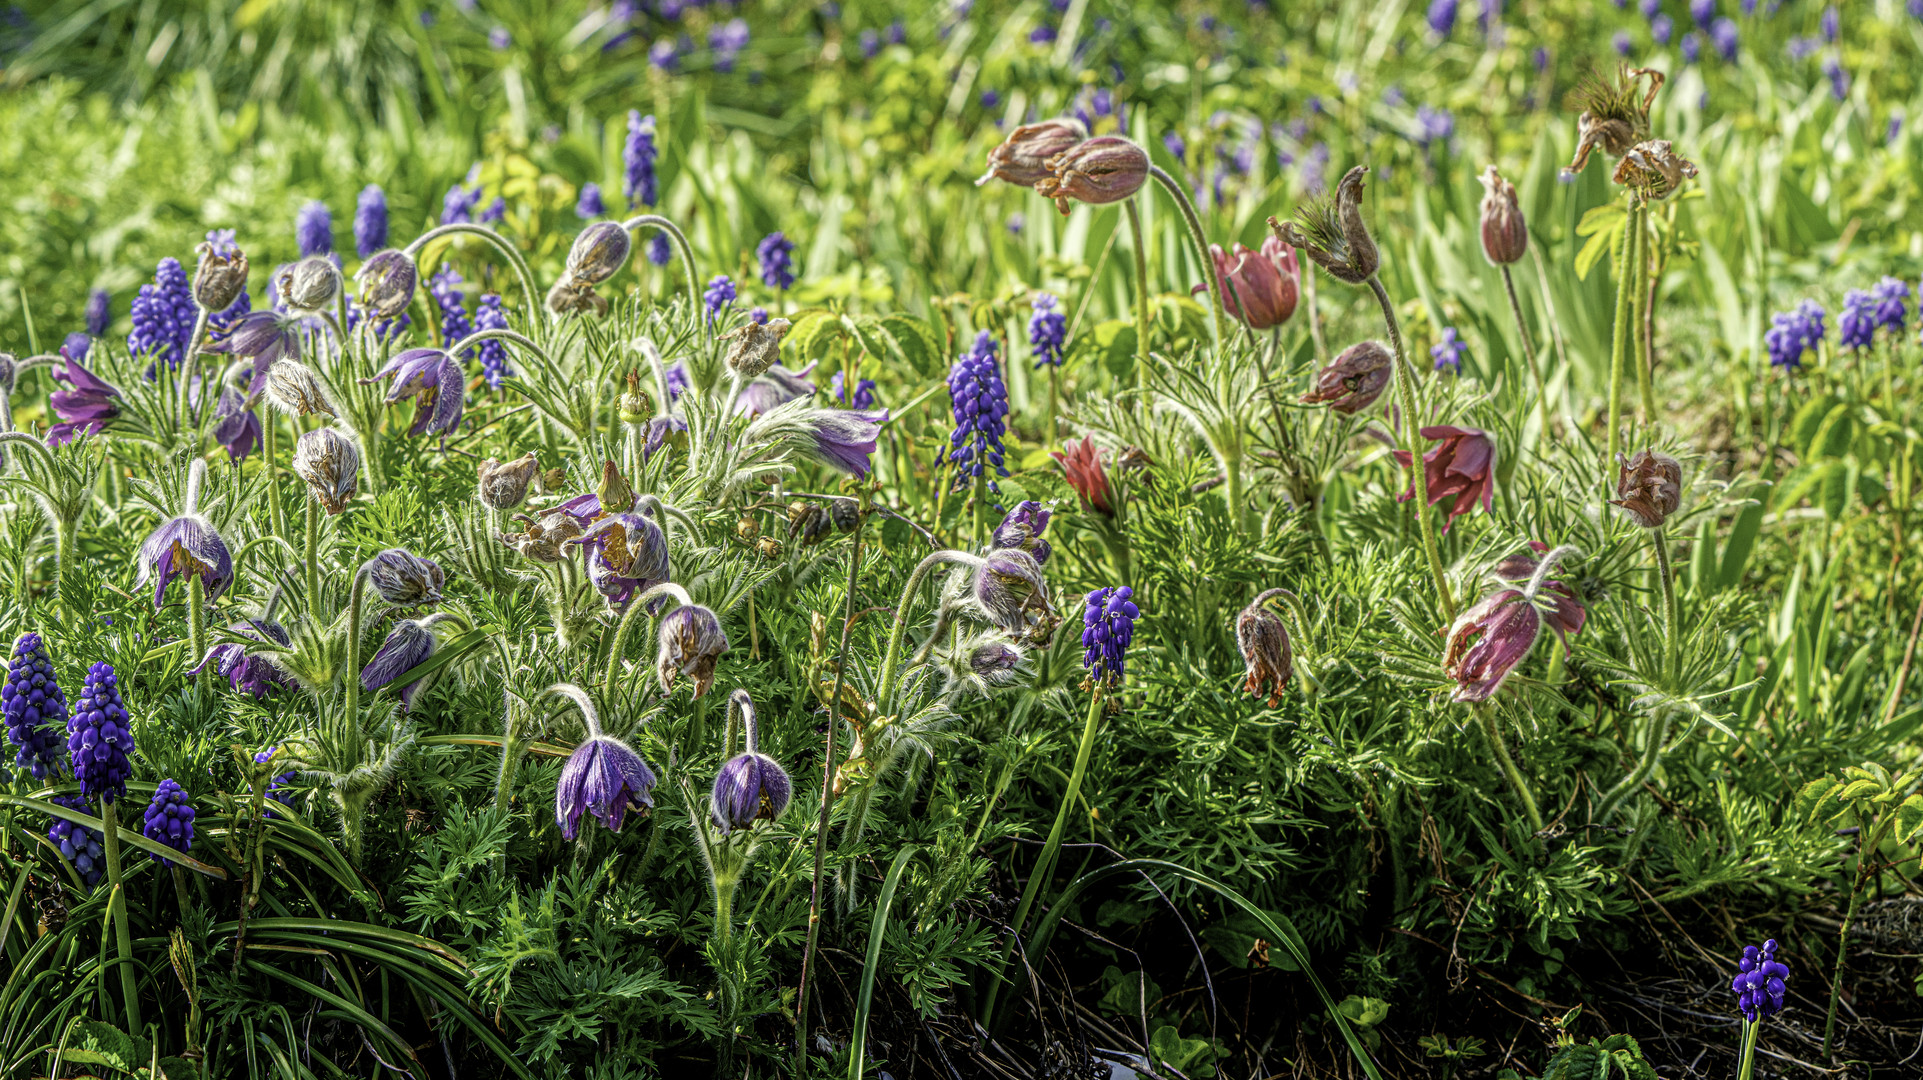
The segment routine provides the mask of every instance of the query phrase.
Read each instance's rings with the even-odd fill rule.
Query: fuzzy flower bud
[[[391,319],[400,316],[411,303],[419,281],[418,267],[411,258],[399,250],[389,249],[376,253],[364,263],[356,275],[360,305],[376,319]]]
[[[1650,529],[1658,528],[1679,509],[1681,498],[1681,464],[1673,457],[1645,449],[1628,458],[1618,455],[1619,470],[1616,486],[1616,497],[1610,503],[1624,509],[1638,526]]]
[[[445,574],[436,562],[415,555],[403,549],[391,548],[380,552],[363,566],[374,589],[386,604],[401,607],[413,607],[441,602]]]
[[[1267,601],[1285,593],[1280,588],[1263,591],[1238,617],[1235,628],[1238,645],[1245,659],[1245,691],[1259,699],[1266,694],[1271,709],[1280,703],[1283,690],[1292,676],[1292,645],[1286,626],[1280,617],[1266,606]]]
[[[322,413],[332,416],[337,414],[318,376],[312,369],[292,359],[281,359],[272,363],[265,371],[264,391],[269,402],[289,416],[304,416]]]
[[[727,638],[719,620],[710,609],[696,605],[684,605],[673,610],[661,620],[658,638],[657,671],[664,695],[671,692],[676,675],[690,675],[694,683],[694,696],[701,697],[711,686],[717,661],[728,648]]]
[[[1496,165],[1488,166],[1480,177],[1485,193],[1480,209],[1480,237],[1485,256],[1492,265],[1514,264],[1527,254],[1529,239],[1525,219],[1520,207],[1516,190],[1512,184],[1501,177]]]
[[[759,734],[753,702],[747,691],[738,689],[731,694],[730,704],[739,709],[744,728],[745,752],[725,762],[718,773],[712,791],[712,821],[723,836],[735,829],[751,827],[757,820],[775,821],[784,813],[791,801],[792,783],[786,771],[773,758],[759,752]]]
[[[619,223],[604,221],[589,225],[578,235],[567,257],[566,270],[568,277],[581,286],[598,285],[612,277],[625,264],[631,249],[631,237]]]
[[[788,319],[770,319],[766,324],[746,323],[721,337],[732,342],[726,357],[727,365],[745,380],[757,378],[773,366],[778,358],[781,343],[792,324]]]
[[[301,315],[321,314],[331,308],[342,291],[341,271],[326,256],[311,256],[303,259],[281,272],[277,280],[278,294],[292,312]]]
[[[489,458],[478,467],[478,493],[482,503],[495,510],[506,511],[519,507],[525,500],[529,487],[539,470],[538,462],[533,451],[524,456],[505,463]]]
[[[1063,215],[1070,213],[1070,200],[1096,205],[1117,202],[1135,195],[1147,180],[1150,163],[1146,151],[1132,141],[1120,136],[1103,135],[1082,142],[1047,160],[1049,175],[1035,183],[1036,192],[1054,200]]]
[[[302,433],[297,442],[290,467],[307,483],[310,492],[332,516],[339,514],[356,493],[360,454],[351,438],[334,428],[326,427]]]
[[[1087,131],[1080,122],[1071,118],[1058,118],[1018,127],[990,152],[987,159],[987,172],[975,182],[979,187],[992,178],[1023,186],[1031,186],[1051,177],[1047,162],[1087,138]]]
[[[1303,403],[1328,403],[1334,411],[1352,415],[1368,407],[1385,391],[1392,379],[1394,359],[1386,347],[1375,341],[1365,341],[1345,349],[1331,364],[1317,373],[1312,390],[1300,398]]]

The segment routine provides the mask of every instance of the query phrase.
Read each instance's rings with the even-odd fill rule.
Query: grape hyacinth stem
[[[825,875],[825,862],[834,793],[834,779],[837,768],[837,729],[845,680],[847,651],[854,614],[854,601],[860,573],[864,517],[858,519],[852,541],[835,680],[831,697],[825,739],[822,792],[815,838],[813,874],[806,941],[797,996],[798,1060],[806,1060],[809,1047],[809,1017],[807,1011],[813,960],[818,947]],[[895,630],[890,641],[890,658],[898,658],[899,634],[903,620],[899,609]],[[931,556],[918,566],[904,597],[910,597],[922,571],[933,560]],[[893,670],[892,664],[884,668],[884,682]],[[885,698],[877,696],[877,709]]]
[[[1410,471],[1414,494],[1415,509],[1425,550],[1445,623],[1454,621],[1456,610],[1448,585],[1429,508],[1429,498],[1419,433],[1421,421],[1415,383],[1416,375],[1405,351],[1391,300],[1377,277],[1372,275],[1367,280],[1381,307],[1395,356],[1396,386],[1402,413],[1403,441],[1411,454]]]
[[[1760,1028],[1760,1021],[1746,1021],[1744,1023],[1744,1033],[1740,1058],[1738,1080],[1752,1080],[1755,1062],[1755,1051]]]
[[[1043,884],[1051,877],[1054,864],[1060,849],[1067,819],[1072,810],[1084,780],[1105,702],[1105,688],[1098,683],[1092,691],[1074,764],[1040,857],[1027,882],[1010,926],[1012,934],[1019,936]]]
[[[101,811],[103,844],[106,866],[106,879],[109,887],[116,946],[128,1031],[137,1033],[142,1030],[136,973],[134,968],[133,953],[116,813],[114,805],[103,798]]]
[[[546,311],[541,295],[535,287],[533,275],[523,256],[516,248],[497,232],[482,226],[468,223],[452,223],[436,227],[418,237],[404,249],[403,254],[415,259],[428,242],[441,237],[460,234],[470,234],[479,236],[504,254],[513,267],[527,297],[528,307],[532,318],[543,319]],[[419,272],[423,282],[426,277],[424,266]]]

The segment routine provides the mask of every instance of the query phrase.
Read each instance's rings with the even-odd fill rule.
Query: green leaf
[[[63,1060],[68,1063],[104,1066],[130,1074],[149,1065],[152,1059],[153,1047],[147,1039],[131,1036],[112,1025],[88,1019],[77,1024],[70,1034]]]
[[[935,330],[920,319],[898,313],[885,316],[880,319],[881,328],[891,337],[899,354],[916,373],[924,377],[931,377],[944,373],[943,350]]]
[[[1913,842],[1923,830],[1923,795],[1911,794],[1895,809],[1895,825],[1893,838],[1899,842],[1907,844]]]
[[[1179,1029],[1172,1025],[1163,1025],[1155,1029],[1149,1041],[1149,1049],[1152,1057],[1185,1075],[1196,1077],[1212,1077],[1217,1073],[1213,1061],[1218,1052],[1207,1039],[1186,1039],[1181,1036]]]
[[[822,309],[813,309],[801,313],[791,319],[792,325],[783,344],[793,343],[798,366],[825,356],[829,348],[840,336],[844,329],[840,316],[834,312]]]
[[[1590,209],[1577,225],[1577,234],[1590,237],[1577,255],[1575,265],[1579,280],[1586,280],[1591,269],[1620,242],[1627,222],[1623,207],[1617,203],[1612,202]]]

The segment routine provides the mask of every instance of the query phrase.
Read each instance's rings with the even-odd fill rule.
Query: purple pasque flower
[[[330,254],[333,249],[331,214],[324,202],[313,200],[304,204],[297,213],[295,227],[296,237],[300,255],[304,257]]]
[[[363,259],[386,246],[389,230],[389,218],[387,202],[383,189],[379,185],[369,184],[359,194],[353,223],[357,254]]]
[[[1801,366],[1803,353],[1815,351],[1826,334],[1824,309],[1812,300],[1805,300],[1796,308],[1790,311],[1777,313],[1772,316],[1772,328],[1765,333],[1765,343],[1772,366],[1793,369]]]
[[[4,685],[0,685],[0,713],[11,741],[17,747],[16,766],[29,771],[35,779],[44,779],[64,760],[65,750],[61,735],[69,719],[68,706],[41,634],[29,631],[17,638]]]
[[[1132,589],[1127,586],[1099,588],[1087,594],[1085,602],[1085,627],[1082,639],[1085,650],[1084,665],[1097,685],[1114,686],[1121,682],[1125,674],[1126,651],[1131,642],[1134,622],[1140,617],[1139,607],[1132,601]]]
[[[655,120],[652,115],[644,116],[637,110],[630,110],[628,117],[628,128],[623,155],[624,168],[623,191],[630,208],[638,206],[654,207],[658,198],[658,182],[656,163],[659,153],[655,140]],[[665,264],[665,257],[656,264]],[[665,240],[665,234],[659,234],[660,239]]]
[[[184,359],[198,314],[187,273],[177,259],[168,256],[158,262],[153,283],[141,287],[131,307],[132,328],[127,339],[128,352],[136,357],[146,356],[156,363],[164,362],[170,369],[177,368]]]
[[[1500,588],[1460,614],[1447,632],[1442,664],[1443,674],[1457,684],[1452,700],[1472,704],[1490,699],[1533,648],[1546,622],[1562,639],[1581,630],[1587,614],[1564,583],[1547,580],[1558,561],[1572,549],[1560,548],[1547,552],[1539,562],[1526,556],[1512,556],[1496,566],[1497,578],[1516,580],[1527,574],[1520,587]]]
[[[139,552],[141,571],[135,586],[142,587],[151,579],[155,582],[154,607],[160,609],[167,588],[176,579],[198,580],[208,601],[217,600],[233,581],[232,557],[226,543],[206,519],[190,509],[187,513],[164,522],[148,535]]]
[[[105,336],[111,324],[110,296],[105,289],[96,289],[91,294],[85,310],[87,333],[91,336],[97,338]]]
[[[157,785],[155,793],[143,815],[142,836],[184,854],[191,852],[194,836],[194,822],[196,811],[189,796],[177,781],[167,777]],[[172,867],[175,863],[163,857],[155,856],[164,867]]]
[[[484,377],[491,389],[499,389],[502,379],[513,376],[514,372],[510,363],[505,342],[497,338],[491,338],[479,343],[478,350]],[[473,322],[474,331],[509,329],[502,305],[502,297],[497,293],[487,293],[480,298]]]
[[[695,698],[705,694],[713,682],[715,665],[728,648],[728,641],[717,615],[706,607],[688,604],[676,608],[661,619],[658,635],[657,673],[663,694],[672,694],[675,676],[686,675],[692,677]]]
[[[50,396],[50,406],[63,422],[51,426],[46,435],[47,445],[54,447],[66,444],[81,434],[96,434],[120,411],[117,402],[121,392],[100,379],[74,359],[63,356],[66,368],[53,372],[54,380],[66,383],[68,388],[54,391]]]
[[[1047,366],[1059,367],[1062,363],[1066,334],[1066,317],[1059,309],[1058,299],[1050,293],[1037,293],[1032,302],[1033,313],[1028,324],[1028,333],[1036,368]]]
[[[1004,464],[1004,419],[1008,411],[1007,394],[996,358],[996,343],[990,331],[982,330],[969,351],[952,366],[948,381],[955,424],[948,459],[956,467],[956,489],[965,488],[971,480],[982,477],[990,465],[998,477],[1010,475]],[[988,479],[989,490],[1000,491],[992,475]]]
[[[261,700],[271,689],[294,686],[294,682],[278,666],[267,651],[252,651],[245,642],[229,642],[211,647],[199,665],[187,673],[195,677],[211,664],[216,674],[229,680],[231,688]],[[268,617],[234,625],[230,629],[258,643],[277,645],[284,648],[290,646],[291,640],[286,630]]]
[[[971,596],[993,623],[1012,636],[1027,632],[1029,611],[1044,614],[1051,610],[1046,583],[1038,560],[1022,547],[990,549],[971,581]]]
[[[600,734],[596,725],[588,739],[575,749],[563,767],[556,789],[556,820],[565,840],[575,840],[583,814],[601,821],[611,832],[619,832],[629,811],[640,811],[655,805],[651,793],[658,779],[642,757],[620,740]]]
[[[837,369],[832,376],[830,386],[830,396],[845,407],[861,410],[871,409],[875,402],[875,392],[877,385],[874,380],[865,378],[857,380],[852,401],[849,400],[846,390],[843,371]]]
[[[745,385],[736,399],[734,407],[736,413],[751,416],[759,416],[791,401],[812,397],[817,389],[814,382],[804,377],[812,371],[814,363],[799,372],[791,371],[782,365],[776,363]]]
[[[372,693],[384,688],[431,657],[437,648],[437,640],[425,620],[398,619],[380,647],[359,675],[363,690]],[[411,709],[413,699],[424,681],[417,679],[400,688],[399,694],[404,708]]]
[[[91,665],[68,722],[68,746],[75,774],[87,799],[110,803],[125,794],[126,781],[131,772],[130,755],[135,749],[128,715],[119,692],[117,676],[112,666],[104,661]]]
[[[670,570],[668,547],[664,532],[650,514],[629,512],[608,514],[593,523],[573,542],[586,548],[590,580],[612,605],[625,604],[637,594],[669,580]]]
[[[758,243],[757,252],[761,279],[767,287],[785,291],[793,285],[795,278],[793,271],[792,256],[795,246],[780,230],[767,235]]]
[[[744,731],[744,752],[721,765],[713,786],[711,804],[711,818],[717,830],[725,836],[734,829],[751,828],[757,820],[775,821],[785,812],[792,799],[792,782],[785,770],[772,757],[759,752],[759,731],[753,701],[746,690],[736,688],[730,696],[730,709],[739,709]]]
[[[88,888],[97,885],[104,875],[106,868],[102,834],[98,831],[69,821],[63,818],[53,818],[47,836],[63,859],[72,865]],[[66,809],[86,813],[92,811],[85,799],[79,796],[55,795],[50,801]]]
[[[590,220],[604,215],[606,211],[600,187],[597,183],[589,182],[582,185],[575,210],[577,216],[585,220]]]
[[[458,427],[464,412],[465,374],[460,364],[444,350],[430,348],[415,348],[398,353],[370,378],[359,380],[364,385],[384,379],[392,379],[385,401],[390,405],[411,397],[416,400],[416,417],[407,434],[448,435]]]
[[[299,360],[301,356],[301,318],[263,309],[242,315],[233,321],[221,337],[206,347],[206,352],[226,354],[239,359],[252,359],[253,365],[248,378],[248,400],[254,400],[264,388],[267,371],[279,360]]]
[[[1023,500],[1013,509],[994,530],[990,544],[992,550],[1016,549],[1025,551],[1032,555],[1038,564],[1045,564],[1053,550],[1044,536],[1053,512],[1049,508],[1034,500]]]
[[[809,429],[810,440],[803,448],[818,462],[861,479],[866,478],[871,468],[871,459],[877,448],[879,428],[890,418],[887,410],[864,411],[837,409],[810,409],[801,417]]]
[[[1789,968],[1776,958],[1778,943],[1773,939],[1767,939],[1761,947],[1747,946],[1739,963],[1739,972],[1732,980],[1731,989],[1737,995],[1739,1012],[1752,1024],[1781,1011],[1785,1004],[1786,984]]]

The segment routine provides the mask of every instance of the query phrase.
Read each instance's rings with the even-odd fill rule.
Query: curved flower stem
[[[498,772],[494,803],[497,811],[505,814],[511,804],[514,781],[525,742],[521,737],[517,704],[518,698],[513,698],[504,691],[502,759]],[[501,678],[505,684],[514,672],[514,665],[501,634],[493,634],[491,639],[501,660]]]
[[[1422,540],[1430,566],[1445,624],[1455,619],[1456,608],[1448,586],[1429,506],[1428,489],[1419,439],[1420,414],[1415,382],[1415,371],[1405,352],[1391,300],[1377,277],[1371,276],[1367,282],[1377,298],[1385,320],[1396,360],[1396,386],[1403,418],[1403,442],[1411,456],[1409,468]]]
[[[876,709],[883,715],[887,714],[897,681],[897,672],[906,628],[909,621],[908,613],[915,595],[927,573],[936,565],[942,563],[954,563],[977,568],[983,563],[980,559],[961,551],[944,550],[931,553],[920,562],[911,573],[895,610],[895,618],[883,660],[881,680],[876,698]]]
[[[1499,264],[1513,318],[1516,323],[1522,346],[1530,371],[1536,385],[1542,437],[1547,438],[1550,431],[1550,419],[1548,407],[1546,386],[1540,368],[1540,364],[1520,305],[1509,264]]]
[[[799,987],[797,993],[798,1061],[805,1061],[809,1047],[809,1015],[807,1010],[814,956],[818,948],[825,875],[825,861],[834,795],[834,780],[837,770],[837,728],[841,715],[841,701],[845,684],[847,651],[854,613],[854,603],[861,563],[864,516],[858,519],[851,547],[848,579],[844,599],[843,624],[837,656],[836,678],[830,700],[825,739],[822,792],[815,836],[813,873],[808,925]],[[891,637],[891,646],[898,651],[899,633]],[[892,670],[884,668],[884,681]],[[896,626],[898,632],[902,620],[898,617]],[[883,699],[878,696],[877,707]]]
[[[111,893],[110,900],[128,1031],[137,1035],[142,1029],[139,1004],[138,983],[133,963],[133,953],[118,831],[116,806],[103,797],[101,811],[103,842],[107,880]]]
[[[657,214],[645,214],[630,218],[622,223],[622,229],[631,232],[643,226],[656,228],[668,233],[682,259],[690,300],[690,309],[701,329],[704,346],[712,347],[714,338],[711,321],[701,316],[699,305],[701,293],[696,265],[691,245],[682,230],[668,218]]]
[[[664,503],[656,496],[651,494],[643,494],[637,497],[637,507],[646,506],[657,510],[661,515],[675,519],[687,529],[694,540],[699,541],[701,537],[701,530],[695,519],[684,511]]]
[[[1608,392],[1605,470],[1615,461],[1619,450],[1622,379],[1629,346],[1633,283],[1630,279],[1634,244],[1634,204],[1625,210],[1625,232],[1618,264],[1618,288],[1612,335],[1611,363]]]
[[[179,385],[177,389],[177,429],[185,429],[192,418],[191,404],[192,384],[203,337],[207,332],[211,313],[196,302],[197,317],[179,374]]]
[[[1149,360],[1150,305],[1147,278],[1147,264],[1145,238],[1140,216],[1140,211],[1135,198],[1129,198],[1124,205],[1131,232],[1135,273],[1135,316],[1137,340],[1136,361],[1136,380],[1138,387],[1145,385]],[[1055,420],[1051,414],[1050,420],[1051,426]]]
[[[1219,352],[1222,342],[1220,315],[1224,301],[1224,295],[1199,217],[1187,193],[1175,179],[1160,167],[1150,164],[1149,175],[1162,185],[1176,203],[1181,212],[1195,247],[1209,287],[1210,297],[1209,313],[1212,344]]]
[[[318,555],[320,524],[320,509],[318,501],[310,491],[305,503],[305,543],[303,558],[306,598],[309,613],[318,619],[320,612],[320,589],[318,567]]]
[[[428,242],[441,237],[458,234],[470,234],[479,236],[503,253],[513,266],[527,296],[531,318],[544,321],[547,317],[541,295],[535,287],[533,276],[525,259],[516,248],[496,231],[470,223],[454,223],[439,226],[419,236],[403,250],[403,254],[413,259]]]
[[[529,338],[515,331],[503,328],[477,330],[459,340],[447,350],[448,354],[458,357],[470,347],[486,340],[495,339],[511,342],[539,356],[552,367],[556,364],[543,349]]]
[[[205,657],[206,650],[204,605],[205,601],[205,588],[198,579],[191,578],[186,582],[187,600],[187,627],[190,656],[196,663]]]
[[[1487,703],[1477,703],[1471,707],[1509,783],[1523,806],[1533,832],[1540,835],[1545,826],[1539,808],[1498,727],[1493,710]]]

